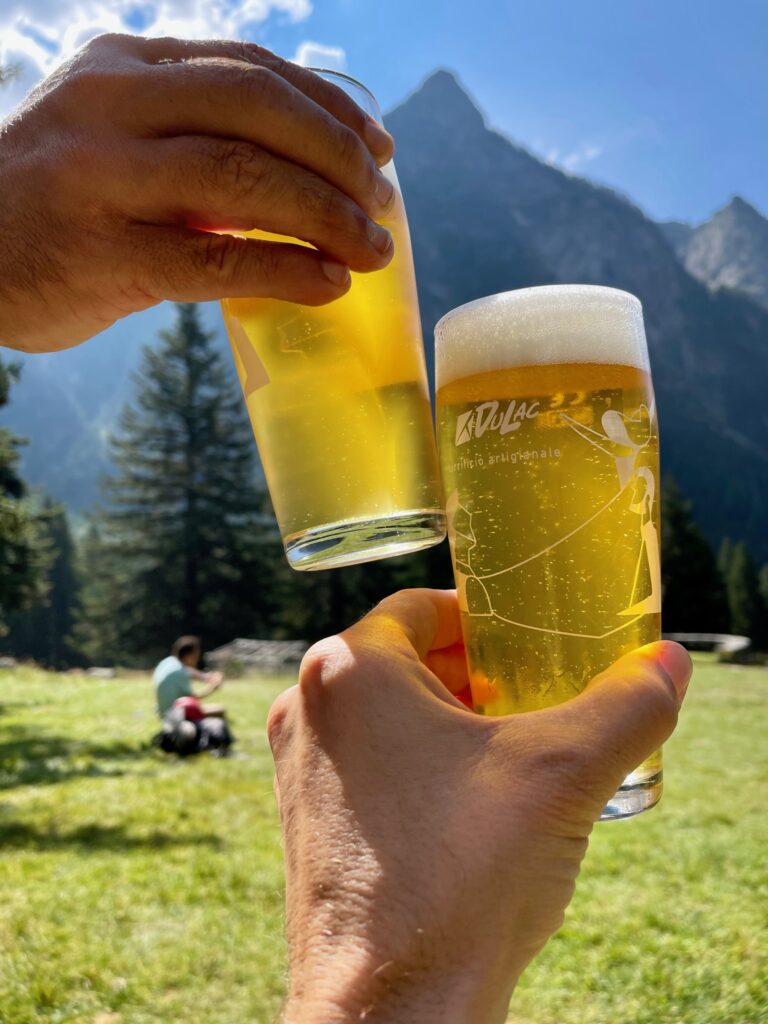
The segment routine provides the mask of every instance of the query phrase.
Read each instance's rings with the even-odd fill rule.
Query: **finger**
[[[336,300],[348,290],[351,282],[348,268],[313,249],[304,246],[239,238],[230,235],[137,224],[130,237],[127,273],[143,292],[159,299],[186,302],[208,301],[229,297],[268,297],[308,305],[320,305]]]
[[[157,38],[144,41],[143,56],[146,61],[152,63],[175,62],[201,59],[220,58],[268,68],[357,134],[374,156],[381,167],[392,158],[394,147],[393,139],[385,129],[359,106],[344,90],[309,70],[284,59],[264,48],[252,43],[222,40],[190,41],[171,38]]]
[[[125,199],[129,214],[142,221],[224,230],[250,230],[256,228],[276,234],[303,239],[358,272],[382,269],[391,259],[395,249],[389,232],[369,218],[355,202],[317,175],[249,143],[201,136],[153,140],[133,147],[126,167],[132,180],[145,184]]]
[[[624,657],[595,679],[581,695],[553,710],[568,736],[583,748],[592,763],[621,780],[662,745],[673,731],[692,670],[691,660],[685,649],[674,643],[663,641],[646,646]]]
[[[470,686],[469,676],[464,645],[460,643],[437,650],[429,651],[423,660],[427,667],[453,695],[458,695]]]
[[[390,642],[424,660],[428,653],[461,643],[462,634],[456,592],[420,588],[401,591],[386,598],[366,616],[341,636],[353,642],[371,635],[385,635]]]
[[[378,168],[370,152],[355,132],[280,76],[264,67],[220,60],[158,65],[151,70],[148,85],[154,98],[151,107],[137,109],[135,117],[139,119],[139,130],[151,135],[176,135],[203,134],[243,140],[260,146],[323,177],[376,217],[384,217],[395,202],[395,187]]]

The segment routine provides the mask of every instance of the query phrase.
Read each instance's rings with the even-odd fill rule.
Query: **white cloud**
[[[604,147],[593,143],[586,142],[581,144],[571,151],[565,153],[558,147],[551,147],[542,155],[545,162],[563,169],[570,173],[574,173],[601,156],[604,151]],[[534,146],[534,149],[540,149],[540,146]]]
[[[320,68],[341,71],[346,70],[346,51],[340,47],[327,45],[307,40],[299,45],[293,58],[295,62],[305,67]]]
[[[0,92],[0,116],[12,109],[34,85],[90,38],[104,31],[135,32],[150,36],[172,35],[184,38],[247,38],[248,27],[264,22],[274,14],[295,23],[305,20],[312,12],[312,0],[9,0],[0,6],[0,65],[19,65],[20,76]]]
[[[574,150],[563,157],[561,161],[562,166],[570,172],[575,172],[601,156],[603,152],[603,146],[588,143],[583,143]]]

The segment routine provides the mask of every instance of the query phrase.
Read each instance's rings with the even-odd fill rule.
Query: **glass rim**
[[[317,74],[334,76],[343,80],[359,88],[369,96],[378,109],[379,105],[378,101],[370,89],[361,82],[353,77],[343,72],[334,69],[312,66],[305,69]]]

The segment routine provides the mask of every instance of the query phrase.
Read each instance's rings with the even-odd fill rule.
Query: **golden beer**
[[[445,520],[430,405],[409,232],[393,164],[382,170],[396,186],[397,195],[393,210],[383,223],[393,235],[395,254],[387,268],[371,274],[353,273],[350,292],[328,306],[307,307],[270,299],[229,299],[221,302],[235,360],[277,518],[291,565],[302,570],[349,564],[416,550],[438,542],[445,536]],[[277,236],[255,231],[249,236],[272,239]],[[362,106],[367,95],[351,94]]]
[[[660,638],[661,585],[659,551],[658,430],[640,303],[626,292],[583,286],[554,286],[507,293],[460,307],[437,326],[438,436],[449,523],[449,531],[474,703],[478,712],[495,715],[534,710],[563,702],[581,692],[588,681],[625,653]],[[660,752],[634,772],[606,810],[606,817],[626,816],[653,805],[662,792]]]

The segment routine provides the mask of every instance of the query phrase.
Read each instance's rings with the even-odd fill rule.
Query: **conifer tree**
[[[733,552],[734,545],[729,537],[724,537],[721,542],[718,554],[717,562],[718,570],[724,583],[727,579]]]
[[[662,621],[665,632],[720,632],[728,629],[728,615],[723,584],[712,549],[693,519],[690,503],[683,496],[675,482],[668,478],[664,485],[662,499],[662,566],[663,598]]]
[[[100,665],[131,662],[136,656],[129,639],[123,644],[124,632],[117,611],[120,606],[124,582],[120,576],[125,569],[120,560],[119,546],[107,542],[102,534],[97,517],[93,517],[78,546],[77,559],[78,574],[82,584],[76,621],[72,631],[73,646],[87,663]]]
[[[308,573],[296,573],[282,561],[276,566],[277,594],[277,610],[275,620],[275,636],[282,638],[301,638],[311,642],[347,628],[385,597],[403,588],[420,587],[452,588],[453,579],[447,542],[419,553],[332,570]]]
[[[42,594],[43,586],[44,552],[39,540],[35,518],[25,497],[26,488],[18,472],[19,448],[23,441],[3,427],[0,431],[0,631],[4,630],[8,615],[18,609],[27,607]],[[18,366],[0,362],[0,409],[7,404],[11,387],[18,378]]]
[[[47,556],[47,564],[42,575],[45,590],[29,608],[12,613],[8,620],[8,633],[1,641],[1,650],[16,657],[31,659],[47,667],[60,670],[74,664],[77,660],[69,635],[73,625],[78,592],[78,581],[75,569],[75,549],[66,513],[62,507],[47,498],[36,518],[38,525],[36,542],[39,554]]]
[[[175,327],[162,333],[158,348],[145,347],[134,399],[124,410],[110,449],[117,473],[105,482],[106,509],[97,518],[83,554],[88,567],[78,637],[90,657],[100,661],[148,662],[165,652],[180,633],[200,634],[207,647],[241,636],[265,635],[271,613],[274,589],[271,578],[275,560],[282,556],[271,517],[265,511],[264,489],[257,484],[254,443],[241,397],[214,341],[215,335],[203,329],[195,304],[179,304]]]
[[[731,628],[734,633],[750,637],[757,649],[764,650],[768,645],[768,610],[761,594],[760,583],[756,567],[744,543],[739,541],[733,548],[726,580],[727,595],[731,619]]]

